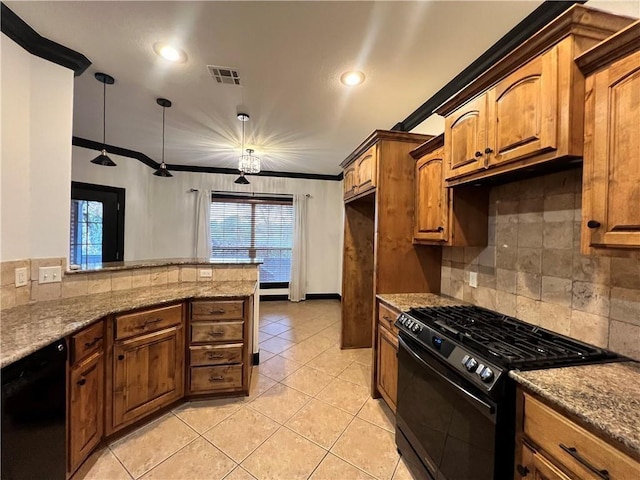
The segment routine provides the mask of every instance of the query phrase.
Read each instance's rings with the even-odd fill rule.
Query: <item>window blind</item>
[[[270,283],[289,282],[290,276],[293,223],[292,198],[245,197],[229,196],[213,194],[210,210],[210,227],[212,247],[212,255],[213,259],[234,258],[244,258],[259,259],[263,261],[260,267],[260,283]]]

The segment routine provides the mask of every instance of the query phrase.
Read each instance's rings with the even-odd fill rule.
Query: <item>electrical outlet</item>
[[[16,268],[15,271],[15,285],[16,287],[25,286],[28,284],[28,279],[27,270],[26,266],[21,268]]]
[[[469,286],[473,288],[477,288],[478,284],[478,273],[476,272],[469,272]]]
[[[61,270],[61,266],[54,266],[50,267],[40,267],[39,269],[38,284],[54,283],[61,282],[61,277],[62,275]]]
[[[199,276],[202,278],[212,278],[212,269],[200,269],[199,272]]]

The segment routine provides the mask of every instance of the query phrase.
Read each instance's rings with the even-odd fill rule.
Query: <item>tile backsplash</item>
[[[64,273],[60,283],[38,284],[38,268],[46,266],[61,266],[63,273],[66,269],[66,258],[48,258],[46,259],[28,259],[2,262],[0,276],[1,310],[40,301],[81,296],[91,294],[156,286],[184,282],[207,281],[256,281],[258,277],[258,266],[254,264],[250,265],[219,265],[211,266],[179,265],[159,266],[127,269],[123,270]],[[28,282],[25,286],[15,287],[15,268],[27,267]],[[198,277],[197,270],[211,270],[211,277]]]
[[[618,352],[640,361],[640,258],[585,256],[580,253],[581,189],[581,168],[561,172],[493,187],[490,194],[489,244],[486,248],[468,247],[443,247],[442,293],[519,318],[525,321]],[[469,287],[470,272],[478,272],[478,288]]]

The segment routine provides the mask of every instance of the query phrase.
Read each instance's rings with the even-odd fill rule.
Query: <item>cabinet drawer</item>
[[[104,326],[103,321],[99,321],[93,325],[72,336],[71,339],[71,362],[74,364],[88,357],[95,352],[103,349]]]
[[[232,365],[228,366],[195,367],[191,368],[191,374],[190,391],[193,393],[217,390],[238,389],[242,387],[242,365]]]
[[[202,343],[226,341],[242,341],[243,337],[243,321],[235,321],[233,322],[206,322],[196,323],[191,325],[191,343]]]
[[[191,317],[192,321],[205,320],[221,320],[242,319],[244,315],[244,302],[241,300],[230,300],[228,301],[204,301],[192,302]]]
[[[116,339],[122,339],[170,327],[182,323],[182,304],[172,306],[149,310],[116,317]]]
[[[397,337],[398,329],[394,325],[395,322],[399,314],[396,310],[392,309],[381,303],[380,302],[378,312],[378,322],[381,324]]]
[[[233,345],[222,345],[200,346],[190,347],[190,366],[214,365],[242,363],[242,354],[243,344],[235,344]]]
[[[524,432],[538,447],[581,479],[598,479],[602,478],[589,469],[589,465],[597,470],[607,470],[610,480],[640,478],[640,465],[632,459],[602,440],[540,402],[524,393]]]

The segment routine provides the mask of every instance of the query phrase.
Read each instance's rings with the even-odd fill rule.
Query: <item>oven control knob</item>
[[[483,372],[481,374],[481,380],[486,383],[488,383],[492,381],[494,377],[494,375],[493,371],[489,368],[485,368]]]
[[[414,333],[417,333],[421,331],[422,329],[420,325],[416,324],[414,324],[411,329]]]
[[[474,358],[470,358],[465,365],[467,370],[470,372],[474,372],[478,364],[478,363]]]

